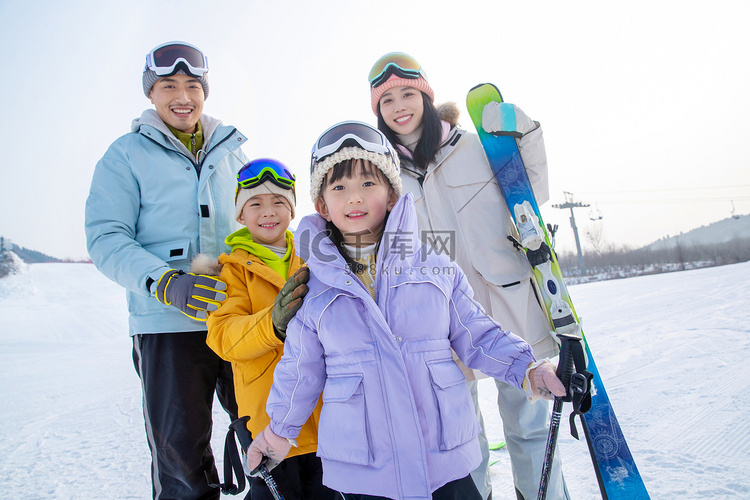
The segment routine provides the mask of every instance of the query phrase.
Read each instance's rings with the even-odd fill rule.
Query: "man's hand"
[[[303,297],[308,293],[308,288],[306,284],[309,279],[309,268],[303,267],[297,270],[288,280],[280,291],[275,300],[272,312],[272,321],[277,337],[283,341],[286,337],[286,329],[289,322],[294,316],[303,303]]]
[[[208,312],[216,310],[227,296],[223,291],[227,288],[224,282],[213,277],[184,272],[171,269],[163,274],[157,283],[156,297],[159,302],[175,307],[188,316],[199,321],[206,321]]]

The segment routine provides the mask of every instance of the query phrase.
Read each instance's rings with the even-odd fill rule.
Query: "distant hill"
[[[41,263],[64,262],[62,260],[45,254],[44,253],[32,250],[13,244],[12,247],[12,251],[26,263],[28,264]]]
[[[44,253],[22,247],[12,243],[10,239],[0,236],[0,253],[5,254],[12,252],[26,264],[40,263],[65,262],[63,260],[44,254]],[[0,260],[2,260],[1,255]]]
[[[729,243],[742,240],[750,240],[750,215],[739,215],[741,216],[732,217],[704,226],[699,227],[688,232],[673,236],[660,239],[644,247],[647,250],[658,250],[673,249],[679,246],[684,247],[691,247],[704,246]]]

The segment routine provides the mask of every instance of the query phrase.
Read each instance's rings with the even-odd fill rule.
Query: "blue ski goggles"
[[[314,170],[315,164],[345,147],[350,146],[359,147],[367,151],[390,156],[394,164],[397,164],[396,155],[384,134],[379,130],[365,123],[356,121],[346,121],[334,125],[321,134],[313,146],[311,157],[311,174]]]
[[[279,161],[271,159],[256,159],[244,165],[239,171],[237,175],[238,188],[252,188],[266,181],[269,181],[285,189],[294,189],[296,179],[293,173]]]
[[[199,77],[208,71],[208,65],[207,58],[198,48],[183,42],[167,42],[151,50],[146,56],[146,69],[150,70],[160,77],[171,75],[175,73],[182,67],[189,74],[193,76]]]
[[[393,73],[402,78],[411,79],[417,79],[421,77],[427,80],[426,74],[419,63],[412,57],[404,53],[398,52],[392,52],[381,57],[373,66],[369,74],[368,79],[372,87],[375,88],[387,81]]]

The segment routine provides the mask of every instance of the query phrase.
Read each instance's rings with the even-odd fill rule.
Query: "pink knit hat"
[[[422,76],[416,79],[402,78],[395,74],[393,74],[382,84],[376,87],[371,87],[371,103],[373,112],[377,117],[378,111],[379,100],[386,91],[394,87],[412,87],[423,92],[429,96],[432,103],[434,103],[434,93],[426,79]]]

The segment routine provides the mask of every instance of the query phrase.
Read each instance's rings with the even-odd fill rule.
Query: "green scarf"
[[[203,147],[203,133],[200,121],[196,122],[196,129],[193,134],[180,131],[167,124],[167,126],[170,130],[191,153],[196,156],[198,151]]]
[[[229,235],[224,242],[231,247],[233,251],[237,249],[243,249],[257,257],[270,268],[278,273],[284,280],[288,280],[288,272],[293,250],[293,233],[287,229],[286,234],[286,243],[287,251],[282,260],[275,253],[265,246],[253,241],[252,236],[247,228],[243,227]]]

